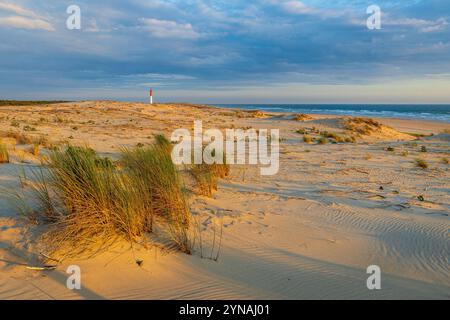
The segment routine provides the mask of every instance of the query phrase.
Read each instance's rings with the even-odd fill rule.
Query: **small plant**
[[[0,163],[9,163],[9,155],[8,150],[5,144],[1,143],[0,144]]]
[[[402,156],[405,157],[407,157],[409,154],[410,153],[406,150],[402,152]]]
[[[295,131],[297,132],[295,133],[302,134],[306,134],[306,130],[304,129],[299,129]]]
[[[28,125],[27,125],[23,127],[23,130],[27,132],[34,131],[36,131],[36,128],[32,127]]]
[[[10,124],[12,127],[20,127],[20,123],[16,120],[12,120]]]
[[[312,143],[313,140],[312,137],[306,134],[303,136],[303,141],[306,143]]]
[[[218,187],[218,179],[215,173],[212,165],[204,164],[195,164],[191,166],[191,173],[196,181],[197,185],[197,193],[208,197],[212,197],[214,191],[217,191]]]
[[[427,146],[421,146],[420,152],[424,153],[428,152],[427,148],[425,147]]]
[[[428,169],[429,165],[428,164],[425,160],[421,159],[416,159],[415,162],[417,167],[421,168],[422,169]]]
[[[353,136],[349,136],[351,137],[347,137],[343,140],[347,143],[356,143],[356,138]]]
[[[305,121],[312,120],[312,117],[308,115],[304,114],[296,114],[295,116],[294,114],[293,120],[300,121]]]
[[[327,138],[323,137],[322,137],[318,140],[318,144],[323,145],[327,144],[329,142]]]
[[[90,255],[98,253],[113,245],[118,238],[123,238],[132,243],[142,240],[144,233],[153,231],[153,221],[156,216],[161,230],[167,230],[171,238],[182,252],[191,253],[190,240],[188,232],[189,228],[190,214],[184,193],[182,181],[165,145],[157,144],[148,147],[122,151],[121,168],[115,167],[110,159],[98,156],[91,148],[69,146],[63,150],[59,149],[50,152],[46,168],[34,171],[33,195],[38,205],[36,210],[27,212],[38,222],[50,224],[42,238],[46,251],[59,256]]]
[[[386,151],[390,152],[394,152],[395,150],[395,148],[390,146],[386,148]]]
[[[324,131],[320,133],[323,137],[333,139],[337,141],[342,139],[341,138],[341,137],[335,133],[333,132]]]
[[[18,132],[8,132],[6,136],[10,138],[12,138],[16,140],[16,143],[21,144],[30,144],[33,142],[32,138],[25,134]]]
[[[35,156],[39,156],[40,152],[40,144],[38,143],[32,143],[34,144],[30,147],[29,152]]]

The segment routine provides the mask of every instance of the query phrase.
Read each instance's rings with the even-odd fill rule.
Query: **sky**
[[[213,103],[450,103],[450,0],[302,0],[129,0],[125,1],[111,0],[0,0],[0,99],[53,99],[74,100],[103,99],[143,101],[147,99],[149,87],[153,87],[156,101]],[[67,9],[72,4],[81,8],[81,30],[70,30],[66,27]],[[381,29],[369,30],[366,25],[368,5],[378,5],[381,9]]]

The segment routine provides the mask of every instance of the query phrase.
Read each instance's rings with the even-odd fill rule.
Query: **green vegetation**
[[[356,117],[357,118],[349,118],[344,121],[344,128],[348,131],[356,133],[362,135],[369,135],[373,132],[378,131],[382,128],[382,124],[377,121],[373,119]]]
[[[215,164],[208,164],[204,163],[200,164],[195,164],[191,165],[190,171],[196,182],[197,186],[197,192],[202,195],[206,196],[211,197],[214,191],[216,191],[218,187],[218,180],[227,177],[230,173],[230,166],[226,162],[226,156],[224,153],[223,158],[223,163],[221,164],[213,163]]]
[[[69,101],[28,101],[8,100],[0,100],[0,106],[20,106],[39,105],[43,105],[59,103],[64,103]]]
[[[10,126],[15,127],[20,127],[20,123],[16,120],[12,120],[10,124]]]
[[[6,145],[2,143],[0,143],[0,163],[9,163],[9,155],[8,150]]]
[[[92,148],[69,146],[65,149],[56,149],[50,152],[46,169],[34,171],[35,183],[32,184],[32,193],[39,204],[39,210],[25,212],[30,218],[41,223],[49,224],[49,229],[43,238],[47,251],[65,256],[97,253],[109,247],[119,238],[127,239],[130,243],[138,242],[145,233],[153,232],[156,223],[164,235],[168,235],[181,251],[190,253],[190,244],[188,234],[190,222],[190,214],[184,192],[184,186],[177,170],[171,159],[170,150],[165,142],[160,141],[152,146],[122,150],[121,167],[117,166],[108,158],[99,157]]]
[[[27,132],[32,131],[36,131],[36,128],[32,127],[28,125],[27,125],[23,127],[23,130]]]
[[[306,143],[312,143],[313,140],[312,137],[306,134],[303,136],[303,141]]]
[[[425,160],[421,159],[415,159],[416,166],[422,169],[428,169],[429,165],[428,164]]]

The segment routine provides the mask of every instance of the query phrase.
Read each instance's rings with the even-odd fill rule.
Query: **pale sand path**
[[[66,261],[55,271],[45,273],[27,270],[17,263],[29,264],[34,261],[30,254],[34,245],[24,240],[27,230],[5,200],[0,199],[0,299],[7,299],[112,299],[236,299],[241,298],[270,299],[369,299],[450,298],[449,257],[449,221],[450,205],[449,166],[440,162],[441,157],[450,157],[450,142],[433,138],[418,142],[417,146],[395,141],[381,141],[373,143],[326,145],[306,145],[294,130],[312,125],[280,118],[268,119],[236,118],[233,111],[182,106],[157,106],[150,108],[146,105],[98,102],[87,102],[68,106],[50,106],[44,111],[38,107],[20,109],[0,108],[0,118],[13,115],[28,123],[38,120],[41,115],[52,118],[57,114],[71,119],[65,123],[53,122],[36,124],[38,134],[47,133],[55,141],[72,136],[74,142],[86,142],[99,151],[114,156],[120,144],[134,145],[138,142],[148,142],[152,132],[166,132],[179,127],[191,128],[193,119],[203,119],[205,126],[227,128],[232,124],[236,127],[281,128],[283,138],[280,173],[272,177],[260,177],[257,167],[233,168],[231,179],[223,181],[213,199],[195,198],[191,209],[205,228],[203,254],[209,257],[213,222],[224,223],[222,248],[218,262],[200,258],[199,252],[192,256],[163,252],[159,249],[137,249],[134,256],[145,261],[143,267],[138,267],[130,250],[120,246],[90,260]],[[450,124],[390,119],[380,119],[385,123],[403,132],[436,133],[450,128]],[[14,164],[0,165],[0,186],[18,189],[17,168],[30,166],[14,158]],[[66,289],[66,267],[71,264],[81,265],[83,290],[77,292]],[[380,265],[383,273],[381,291],[369,291],[366,287],[366,267],[372,264]],[[413,160],[424,156],[432,168],[426,171],[415,168]],[[9,119],[0,122],[0,131],[10,131]],[[425,144],[429,151],[424,155],[417,150]],[[389,153],[384,150],[388,146],[395,146],[395,152]],[[426,197],[425,203],[416,199],[421,193]],[[37,163],[31,155],[24,161]],[[407,157],[400,156],[403,150],[410,151]],[[336,118],[332,115],[315,119]]]

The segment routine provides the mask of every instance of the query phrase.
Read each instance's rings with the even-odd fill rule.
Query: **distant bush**
[[[427,162],[425,160],[421,159],[416,159],[415,162],[417,167],[420,167],[422,169],[427,169],[429,166]]]
[[[312,143],[313,140],[312,137],[306,134],[303,136],[303,141],[306,143]]]

